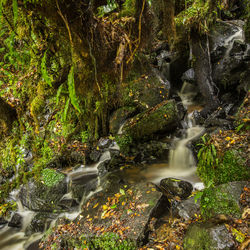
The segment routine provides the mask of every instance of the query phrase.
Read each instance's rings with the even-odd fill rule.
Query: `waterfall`
[[[192,112],[190,112],[185,118],[183,125],[186,129],[182,138],[175,139],[175,149],[170,150],[169,159],[169,168],[171,169],[183,171],[195,168],[195,161],[191,150],[189,148],[187,144],[196,138],[201,135],[205,128],[196,125],[194,120],[192,117]],[[189,112],[189,109],[193,104],[192,100],[195,94],[195,92],[192,85],[186,82],[185,81],[179,95],[182,99],[182,103]]]

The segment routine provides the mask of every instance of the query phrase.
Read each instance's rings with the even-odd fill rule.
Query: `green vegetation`
[[[205,189],[201,198],[201,213],[204,219],[209,219],[221,214],[236,217],[240,217],[241,215],[240,208],[238,204],[232,196],[226,192],[220,187],[216,186],[218,187],[211,186],[211,187]]]
[[[129,153],[130,147],[133,142],[133,140],[131,136],[127,135],[122,135],[120,136],[116,136],[115,139],[120,148],[120,150],[123,154],[127,155]]]
[[[59,173],[55,170],[46,168],[42,170],[42,175],[41,177],[42,181],[46,186],[51,187],[55,185],[65,178],[65,176],[61,173]]]
[[[233,181],[248,180],[250,176],[247,168],[245,163],[246,159],[244,157],[241,153],[242,149],[240,148],[225,148],[221,151],[217,151],[214,143],[215,137],[212,139],[207,136],[202,136],[203,143],[197,145],[202,146],[199,151],[198,156],[198,161],[197,172],[200,177],[206,186],[210,181],[216,185]],[[228,136],[223,140],[227,141],[226,139],[230,140]],[[230,143],[232,145],[233,140],[233,138]]]
[[[117,234],[113,233],[105,233],[104,235],[91,238],[83,236],[80,237],[81,245],[76,247],[79,247],[83,249],[87,248],[90,249],[110,250],[132,250],[136,249],[134,243],[127,240],[122,240]]]

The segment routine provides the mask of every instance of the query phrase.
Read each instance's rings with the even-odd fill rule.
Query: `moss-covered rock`
[[[184,240],[184,246],[183,244],[184,249],[189,250],[193,249],[212,250],[224,249],[224,250],[228,249],[228,250],[233,248],[234,244],[233,237],[230,235],[225,225],[211,226],[212,225],[198,224],[194,224],[189,228]]]
[[[123,128],[123,132],[126,136],[130,136],[134,140],[140,140],[146,137],[149,137],[155,133],[160,132],[165,132],[173,130],[177,126],[180,119],[175,101],[170,99],[169,101],[165,101],[160,104],[141,113],[131,119],[127,122]]]
[[[240,200],[240,196],[242,192],[244,186],[247,185],[247,182],[232,182],[230,183],[224,184],[214,187],[210,187],[205,189],[201,198],[201,214],[205,219],[209,219],[217,216],[222,214],[238,218],[240,218],[242,209],[239,202]]]

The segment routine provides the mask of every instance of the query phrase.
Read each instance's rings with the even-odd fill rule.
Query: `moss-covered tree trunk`
[[[3,132],[6,132],[10,130],[14,121],[17,119],[17,114],[15,109],[13,108],[8,104],[0,97],[0,122],[2,125],[5,131]]]

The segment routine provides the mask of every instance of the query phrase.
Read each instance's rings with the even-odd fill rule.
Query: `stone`
[[[102,191],[95,194],[89,199],[87,203],[82,206],[82,213],[75,222],[83,228],[84,228],[84,233],[90,237],[94,237],[95,235],[88,225],[88,220],[85,218],[94,218],[94,220],[91,219],[91,225],[96,228],[112,228],[112,225],[118,228],[130,228],[123,231],[123,237],[133,242],[139,247],[147,239],[148,223],[152,217],[160,217],[164,212],[168,211],[170,205],[167,198],[162,195],[156,188],[154,184],[144,183],[128,184],[121,174],[120,178],[118,173],[115,174],[109,174],[101,180]],[[113,205],[108,205],[108,201],[110,201],[113,200]],[[113,213],[113,215],[109,217],[109,213]]]
[[[17,213],[14,213],[12,217],[11,218],[11,219],[8,224],[9,227],[13,227],[20,228],[22,227],[22,223],[23,219],[21,215]]]
[[[201,211],[204,218],[209,219],[215,218],[220,215],[231,216],[231,217],[240,218],[242,213],[242,208],[240,204],[240,197],[244,187],[247,186],[249,187],[249,183],[246,181],[234,181],[236,182],[231,182],[213,187],[210,187],[204,190],[201,199]]]
[[[128,137],[130,137],[134,140],[142,140],[143,138],[147,138],[152,135],[156,133],[169,132],[177,127],[180,120],[180,116],[179,116],[176,104],[174,100],[168,100],[170,101],[165,101],[160,104],[141,113],[132,118],[127,122],[123,128],[123,134]]]
[[[50,224],[58,215],[59,214],[49,213],[39,212],[33,217],[31,222],[26,229],[25,232],[26,235],[29,236],[35,233],[42,232],[49,228]]]
[[[176,212],[178,216],[186,221],[191,220],[197,218],[197,217],[200,213],[200,204],[199,199],[196,203],[194,197],[191,197],[178,203],[175,208]]]
[[[232,236],[229,232],[224,224],[222,225],[213,225],[201,224],[195,223],[197,224],[192,225],[189,227],[184,239],[184,243],[183,245],[185,250],[193,249],[214,250],[225,250],[234,249],[234,241]]]
[[[107,138],[100,138],[100,140],[98,142],[97,146],[101,149],[107,148],[112,144],[112,140],[111,140]]]
[[[190,83],[194,83],[195,81],[195,73],[193,68],[191,68],[189,69],[183,73],[182,78],[181,76],[182,81],[186,81]]]
[[[124,123],[128,118],[130,118],[136,114],[137,110],[137,108],[133,106],[125,106],[123,107],[122,107],[113,112],[113,113],[111,116],[109,123],[110,132],[114,135],[118,133],[119,129]]]
[[[193,188],[192,184],[186,181],[174,178],[164,178],[166,179],[162,179],[160,183],[160,187],[165,195],[170,198],[172,198],[176,196],[180,197],[181,199],[185,199],[189,196],[191,195]]]
[[[98,162],[98,160],[99,160],[101,155],[101,151],[99,150],[94,149],[94,151],[93,149],[89,155],[89,158],[94,162]]]
[[[19,197],[23,205],[33,211],[43,211],[50,212],[54,210],[60,210],[63,208],[59,206],[59,203],[63,195],[67,193],[67,182],[65,177],[63,180],[53,186],[47,186],[44,184],[40,182],[35,182],[31,181],[26,185],[22,186],[20,190]]]

